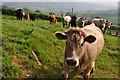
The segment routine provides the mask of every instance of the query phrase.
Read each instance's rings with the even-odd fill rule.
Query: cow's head
[[[98,19],[102,25],[101,27],[102,31],[104,31],[106,24],[106,20],[104,19]]]
[[[110,27],[112,24],[110,21],[106,20],[105,27],[103,30],[104,35],[105,33],[109,28],[110,30]]]
[[[80,23],[80,27],[83,27],[85,23],[86,17],[78,17],[78,21],[77,21],[79,25]]]
[[[105,28],[109,29],[112,24],[110,21],[106,20],[106,23]]]
[[[67,31],[63,33],[59,32],[56,32],[55,35],[58,39],[62,40],[66,40],[66,44],[65,55],[65,63],[70,66],[78,66],[80,58],[80,57],[82,54],[83,47],[85,42],[92,43],[97,39],[92,35],[86,36],[85,32],[80,29],[79,27],[74,27],[76,28],[72,28]]]

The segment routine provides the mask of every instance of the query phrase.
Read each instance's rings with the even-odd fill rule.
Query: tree
[[[37,10],[34,12],[41,13],[41,11],[39,10]]]
[[[25,8],[22,9],[25,11],[29,11],[29,9]]]

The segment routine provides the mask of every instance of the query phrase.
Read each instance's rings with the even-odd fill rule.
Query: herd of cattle
[[[27,12],[23,12],[22,9],[17,9],[15,15],[16,16],[18,20],[22,20],[24,18],[25,19],[29,19],[33,21],[35,21],[35,15],[31,14],[30,14]]]
[[[66,14],[61,14],[62,18],[62,21],[63,27],[67,26],[67,27],[71,25],[71,27],[77,27],[75,26],[83,27],[87,25],[91,25],[89,24],[94,23],[95,25],[95,26],[99,27],[102,31],[104,34],[107,30],[108,29],[109,29],[112,23],[109,21],[105,19],[98,17],[93,18],[95,19],[89,20],[85,17],[82,17],[70,16]],[[27,19],[31,19],[29,20],[35,21],[35,15],[34,14],[30,14],[27,12],[23,12],[22,9],[17,9],[16,12],[15,16],[16,16],[18,20],[22,20],[22,18]],[[51,12],[49,13],[50,15],[49,20],[50,18],[50,24],[58,23],[57,22],[57,21],[55,13]]]
[[[111,22],[105,19],[98,17],[93,18],[95,19],[89,20],[85,17],[79,17],[81,16],[78,17],[74,16],[70,16],[66,14],[61,14],[62,18],[63,27],[67,26],[67,27],[71,25],[71,27],[77,27],[75,26],[81,27],[85,27],[83,26],[90,25],[92,23],[96,24],[94,25],[98,27],[102,30],[103,34],[104,33],[109,29],[112,24]],[[56,23],[57,20],[55,14],[50,14],[50,23]]]

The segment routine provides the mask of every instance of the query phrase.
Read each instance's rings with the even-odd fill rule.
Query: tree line
[[[39,19],[48,20],[49,20],[49,15],[45,14],[43,14],[40,10],[32,11],[26,8],[23,8],[23,11],[28,12],[30,13],[28,14],[31,14],[35,16],[35,18]],[[2,8],[0,8],[0,12],[2,12],[2,14],[13,16],[15,16],[16,9],[12,8],[8,8],[7,6],[2,6]],[[57,21],[62,21],[62,17],[57,17]]]

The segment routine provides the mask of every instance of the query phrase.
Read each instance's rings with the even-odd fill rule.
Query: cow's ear
[[[85,37],[84,42],[87,41],[85,42],[93,43],[96,39],[97,38],[92,35],[88,35],[90,36]]]
[[[56,32],[55,35],[58,39],[62,40],[66,39],[66,34],[61,32]]]

